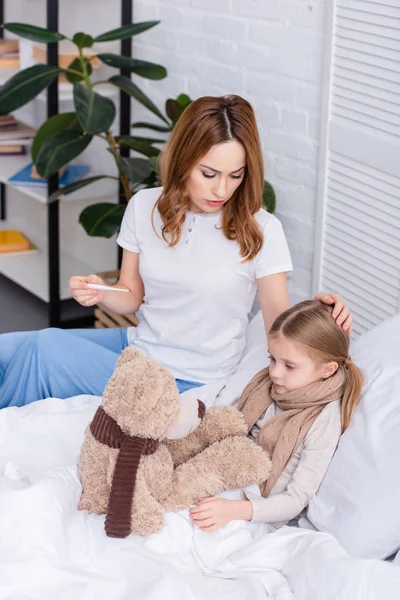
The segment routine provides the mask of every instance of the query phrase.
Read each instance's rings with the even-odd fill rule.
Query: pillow
[[[309,504],[308,518],[318,530],[331,533],[351,555],[368,558],[386,558],[400,549],[400,332],[400,315],[396,315],[361,336],[351,347],[351,355],[356,364],[363,370],[366,381],[360,401],[350,426],[343,435],[321,487]]]
[[[225,386],[219,394],[216,401],[216,405],[222,405],[233,404],[240,396],[245,387],[256,374],[268,365],[269,361],[266,335],[261,310],[252,319],[246,329],[246,345],[241,359],[233,374],[229,378]]]

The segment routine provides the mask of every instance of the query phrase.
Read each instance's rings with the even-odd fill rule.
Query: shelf
[[[98,256],[96,248],[87,252],[79,252],[77,248],[60,227],[59,215],[52,213],[48,201],[48,187],[43,188],[10,186],[18,190],[19,194],[12,194],[14,202],[8,207],[5,201],[4,206],[10,220],[0,222],[0,228],[13,228],[12,221],[20,226],[26,224],[26,234],[40,250],[39,254],[20,256],[0,256],[0,273],[44,301],[48,303],[48,312],[49,326],[59,326],[63,322],[61,313],[59,300],[69,299],[68,280],[71,275],[82,273],[87,274],[99,270],[58,249],[61,235],[68,249],[74,247],[76,254],[95,264],[103,262],[102,251]],[[20,120],[36,128],[46,120],[44,116],[74,110],[73,93],[73,84],[58,82],[58,94],[53,86],[44,90],[30,102],[14,111],[20,115]],[[63,198],[59,209],[75,219],[81,207],[76,203],[66,206],[70,202],[78,201],[86,205],[90,203],[90,199],[102,199],[116,203],[118,196],[118,180],[102,179],[97,182]],[[106,82],[95,87],[95,91],[104,96],[113,99],[121,114],[114,124],[115,129],[120,122],[119,132],[125,133],[130,130],[131,115],[130,102],[119,103],[120,89]],[[0,161],[0,181],[7,186],[9,178],[29,163],[30,157],[2,157]],[[46,29],[57,32],[59,28],[59,0],[46,0]],[[133,21],[132,0],[120,0],[121,12],[120,26],[129,25]],[[93,170],[87,176],[96,175],[96,170],[104,172],[103,164],[93,147],[89,151],[87,162]],[[47,229],[42,221],[36,231],[35,224],[35,215],[46,212],[49,217],[56,217],[54,227]],[[20,57],[24,65],[31,64],[31,53],[26,39],[20,39]],[[0,68],[0,87],[22,69]],[[52,269],[49,272],[49,263],[60,266],[60,291]],[[132,56],[130,40],[123,40],[122,45],[122,54],[128,57]],[[25,199],[29,196],[45,206],[44,212]],[[107,256],[114,261],[116,257],[112,256],[108,249],[99,243],[98,249],[107,250]],[[49,256],[48,249],[48,241],[57,250]],[[0,15],[4,14],[5,0],[0,0]],[[110,169],[105,167],[110,174],[114,174],[110,161],[105,160],[104,164],[110,162]],[[97,78],[100,82],[107,78],[97,72]],[[25,204],[24,210],[19,212],[18,203]],[[79,244],[84,241],[78,237],[74,240]],[[85,162],[85,155],[77,161]],[[53,62],[58,63],[58,46],[57,56]],[[59,110],[55,111],[58,99]],[[6,192],[4,201],[8,200]],[[95,74],[92,83],[96,82]]]
[[[99,198],[105,198],[111,196],[115,198],[118,194],[118,181],[109,179],[102,179],[64,197],[61,201],[76,201]],[[10,177],[25,166],[31,161],[29,156],[8,156],[6,157],[1,157],[0,172],[0,182],[7,184]],[[47,204],[48,200],[47,187],[39,188],[12,185],[11,187],[16,189],[23,194],[31,197],[43,204]],[[89,172],[85,177],[89,177],[96,174]]]
[[[119,96],[119,89],[115,86],[108,83],[95,85],[94,90],[101,95],[110,98]],[[73,88],[71,83],[59,83],[58,87],[59,99],[60,102],[65,101],[73,101]],[[9,68],[0,68],[0,85],[3,85],[6,81],[19,72],[19,69]],[[47,90],[43,90],[36,98],[42,101],[47,101]]]
[[[44,301],[49,303],[48,278],[48,255],[46,242],[37,238],[33,235],[29,234],[31,241],[40,249],[40,253],[36,254],[21,256],[0,256],[0,273]],[[60,299],[65,300],[71,298],[68,285],[69,278],[73,275],[87,275],[95,271],[95,268],[72,256],[65,252],[60,251]],[[0,221],[0,229],[13,229],[13,224],[6,221]]]

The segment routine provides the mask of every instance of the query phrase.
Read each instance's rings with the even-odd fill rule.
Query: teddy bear
[[[105,389],[103,399],[86,431],[80,454],[79,469],[82,485],[82,493],[78,508],[105,516],[105,533],[111,537],[125,537],[133,532],[143,536],[160,530],[164,524],[164,512],[184,508],[206,497],[228,490],[264,482],[270,474],[271,464],[269,457],[260,447],[247,437],[247,424],[238,409],[227,406],[213,407],[207,410],[201,401],[180,396],[173,376],[167,368],[130,346],[123,352]]]

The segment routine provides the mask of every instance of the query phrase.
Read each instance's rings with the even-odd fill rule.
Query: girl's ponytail
[[[341,368],[345,368],[347,371],[347,377],[345,387],[345,389],[341,403],[341,411],[342,433],[346,430],[349,425],[354,412],[359,400],[363,384],[363,376],[361,371],[352,361],[349,356],[344,362]]]

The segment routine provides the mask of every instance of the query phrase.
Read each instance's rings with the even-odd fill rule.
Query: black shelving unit
[[[91,326],[94,321],[93,313],[72,319],[62,319],[62,302],[60,298],[60,234],[59,211],[59,200],[47,204],[48,265],[49,300],[48,305],[48,326],[68,328]],[[120,135],[130,135],[131,109],[130,97],[120,91]],[[49,30],[58,31],[59,25],[59,0],[46,0],[46,23]],[[59,112],[58,84],[58,78],[47,89],[47,119]],[[133,17],[133,0],[121,0],[121,26],[132,23]],[[48,44],[47,60],[48,64],[54,66],[58,66],[58,43]],[[0,220],[6,220],[6,184],[0,183]],[[132,39],[121,40],[121,54],[128,57],[132,57]],[[48,196],[58,189],[58,175],[56,174],[48,179]],[[5,8],[6,0],[0,0],[0,24],[5,22]],[[120,184],[119,193],[119,203],[124,203],[123,189]],[[129,148],[125,148],[121,150],[121,156],[129,156]],[[121,74],[130,78],[130,72],[121,70]],[[0,29],[0,37],[3,37],[3,29]],[[119,253],[118,262],[121,262],[121,253]]]

